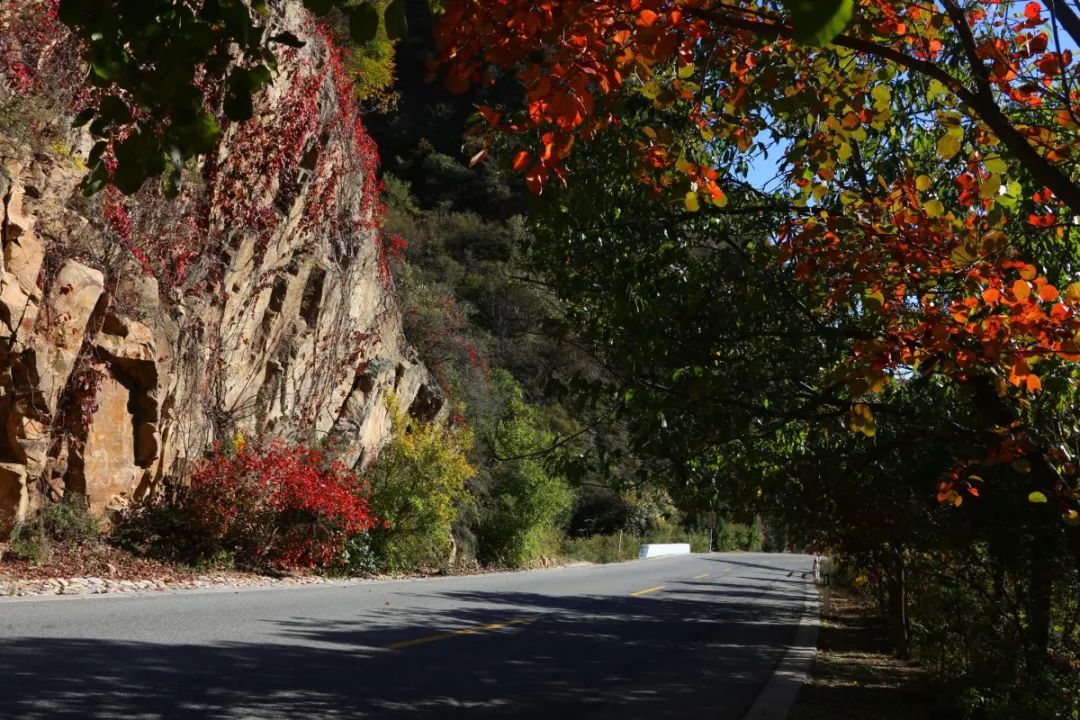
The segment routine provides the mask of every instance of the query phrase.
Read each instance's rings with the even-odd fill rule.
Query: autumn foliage
[[[476,134],[483,145],[512,146],[507,160],[537,195],[552,182],[571,183],[574,147],[616,128],[632,158],[635,178],[651,187],[658,202],[676,203],[688,212],[765,213],[775,225],[776,259],[812,290],[824,313],[841,308],[873,323],[872,337],[860,337],[821,381],[844,388],[852,404],[850,428],[874,436],[874,396],[914,374],[968,386],[1000,408],[984,431],[985,464],[1031,462],[1034,486],[1071,524],[1080,522],[1077,465],[1060,461],[1052,439],[1038,438],[1023,418],[1050,376],[1075,382],[1074,363],[1080,359],[1080,286],[1048,249],[1071,240],[1073,216],[1080,214],[1080,186],[1073,171],[1080,102],[1072,49],[1080,39],[1080,19],[1066,2],[945,2],[930,5],[886,0],[858,1],[853,21],[825,47],[803,46],[788,3],[697,0],[616,0],[531,3],[509,0],[483,3],[455,0],[441,20],[440,55],[449,88],[461,90],[512,75],[524,90],[523,106],[480,107]],[[746,166],[755,163],[775,166],[775,195],[766,199],[745,181]],[[947,479],[938,497],[958,505],[964,484]]]
[[[317,450],[276,440],[265,442],[249,440],[239,435],[230,452],[219,451],[202,463],[194,473],[185,500],[197,529],[243,566],[279,568],[331,568],[341,563],[346,544],[351,538],[372,528],[377,523],[368,506],[367,484],[353,471]]]

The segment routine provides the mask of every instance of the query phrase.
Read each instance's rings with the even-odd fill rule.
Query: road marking
[[[710,573],[705,573],[694,577],[693,579],[698,580],[706,579],[710,577]]]
[[[472,635],[522,624],[534,621],[543,616],[533,615],[510,619],[503,622],[445,632],[404,641],[397,642],[382,646],[384,649],[395,650],[462,636]]]
[[[630,593],[631,596],[642,596],[647,594],[654,593],[666,588],[666,585],[659,585],[654,587],[648,588]]]

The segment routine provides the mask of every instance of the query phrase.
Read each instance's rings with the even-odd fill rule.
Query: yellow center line
[[[706,579],[710,577],[710,573],[705,573],[694,577],[693,579],[697,580]]]
[[[404,641],[397,642],[382,646],[383,649],[396,650],[467,635],[472,635],[531,622],[539,619],[542,615],[531,615],[512,619],[498,623],[472,627],[454,631],[445,632]]]
[[[641,596],[652,593],[657,592],[668,587],[665,585],[660,585],[653,587],[644,589],[629,593],[632,596]]]

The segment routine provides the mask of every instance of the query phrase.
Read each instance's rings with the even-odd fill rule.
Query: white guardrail
[[[671,555],[687,555],[691,552],[689,544],[646,544],[641,546],[638,558],[643,559]]]

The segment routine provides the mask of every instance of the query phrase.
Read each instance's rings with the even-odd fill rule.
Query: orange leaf
[[[1013,283],[1012,289],[1013,293],[1017,300],[1022,302],[1027,301],[1031,293],[1031,287],[1025,280],[1018,280]]]
[[[491,125],[498,125],[499,121],[501,118],[501,114],[487,106],[480,106],[478,109],[479,114]]]
[[[526,167],[530,160],[530,155],[528,151],[520,150],[515,156],[512,163],[513,170],[516,172],[521,172]]]
[[[535,166],[525,177],[527,189],[535,195],[541,195],[543,191],[543,186],[547,179],[547,170],[540,166]]]
[[[1040,287],[1038,294],[1041,300],[1045,302],[1051,302],[1058,297],[1058,290],[1053,285],[1045,284]]]

